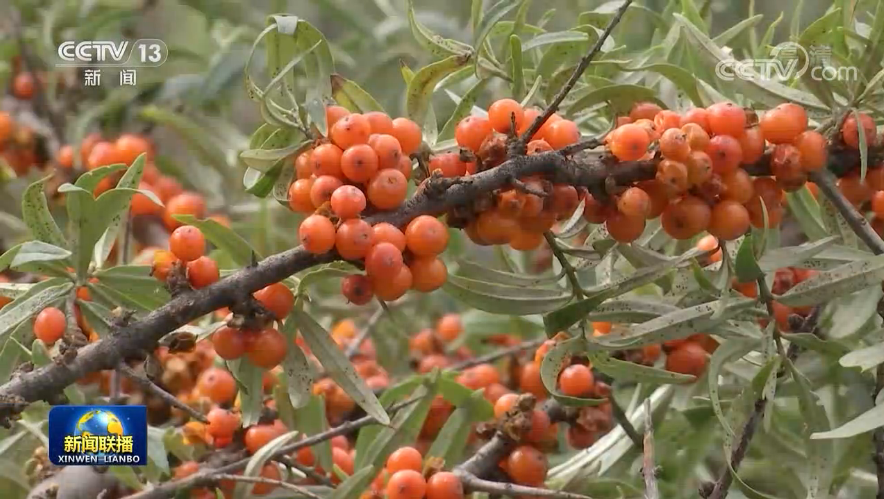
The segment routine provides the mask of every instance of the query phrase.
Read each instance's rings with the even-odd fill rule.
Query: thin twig
[[[642,470],[645,486],[645,499],[659,499],[659,494],[656,476],[656,468],[654,450],[654,443],[652,413],[650,399],[646,398],[644,403],[645,407],[645,427],[643,447],[643,461]]]
[[[592,138],[578,142],[574,144],[561,149],[560,153],[566,156],[569,156],[575,153],[588,149],[593,149],[599,147],[604,144],[603,140],[597,137]]]
[[[642,449],[643,445],[642,437],[640,436],[623,409],[616,400],[612,393],[608,398],[611,405],[613,416],[636,447],[638,449]]]
[[[121,362],[114,372],[125,376],[133,381],[143,389],[152,393],[160,398],[170,405],[186,413],[196,420],[205,423],[209,423],[205,416],[180,400],[137,372],[126,364]]]
[[[259,476],[247,476],[232,474],[218,474],[213,476],[217,481],[226,480],[273,485],[282,488],[293,491],[313,499],[321,499],[319,496],[302,487],[280,480],[272,479]]]
[[[544,236],[554,256],[558,260],[564,271],[574,294],[577,299],[583,299],[584,295],[583,290],[577,275],[576,270],[567,258],[558,243],[555,236],[551,231],[546,231]]]
[[[613,30],[619,23],[622,17],[632,2],[632,0],[625,0],[596,42],[589,52],[582,58],[572,74],[547,107],[542,114],[537,117],[519,139],[519,144],[523,147],[529,141],[531,137],[537,133],[546,121],[557,111],[559,106],[564,100],[574,87],[602,47]]]
[[[547,338],[532,339],[510,347],[496,350],[485,355],[463,361],[445,369],[448,370],[458,371],[479,365],[495,361],[495,360],[517,354],[521,352],[535,348],[541,345]]]
[[[363,342],[369,337],[371,332],[375,326],[383,316],[385,311],[383,307],[379,307],[369,319],[359,334],[348,346],[346,352],[347,357],[351,359],[358,353]]]
[[[514,483],[495,482],[479,478],[474,475],[463,473],[458,473],[458,476],[461,480],[466,491],[483,492],[491,494],[497,494],[512,497],[540,497],[558,499],[593,499],[584,495],[556,490],[544,489],[513,484]]]

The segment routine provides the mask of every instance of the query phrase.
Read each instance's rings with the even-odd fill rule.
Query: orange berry
[[[826,165],[828,157],[827,144],[826,138],[818,132],[811,130],[803,132],[795,139],[794,144],[798,149],[802,168],[808,172],[820,170]],[[867,173],[867,182],[869,177]]]
[[[463,499],[465,495],[462,482],[454,473],[441,471],[432,475],[427,482],[426,499]]]
[[[352,185],[342,185],[333,192],[330,200],[330,204],[333,212],[342,220],[344,220],[357,217],[366,207],[366,197],[359,188]]]
[[[409,250],[417,256],[434,256],[442,253],[448,245],[449,235],[447,228],[444,223],[433,217],[428,215],[420,215],[411,221],[407,226],[405,232],[407,246]]]
[[[345,221],[339,225],[335,238],[335,247],[341,257],[347,260],[359,260],[364,258],[371,247],[371,226],[363,220],[359,219],[351,219]]]
[[[727,199],[736,201],[741,204],[749,203],[754,194],[754,184],[752,179],[744,169],[738,169],[732,173],[721,177],[723,188],[721,195],[721,199]]]
[[[702,151],[696,150],[692,150],[689,155],[685,163],[688,179],[688,184],[692,186],[698,186],[704,184],[712,178],[713,174],[713,170],[712,161],[708,154]]]
[[[412,289],[426,293],[433,291],[441,287],[447,281],[447,268],[442,260],[431,256],[416,258],[409,266],[412,276]]]
[[[455,129],[455,138],[458,145],[474,152],[478,152],[482,144],[492,133],[492,126],[488,119],[476,116],[468,116],[459,122]]]
[[[373,291],[371,282],[366,276],[355,274],[343,278],[341,284],[341,291],[343,296],[351,303],[358,306],[364,305],[371,301],[373,297]]]
[[[672,192],[679,193],[687,191],[690,186],[689,181],[689,175],[687,166],[683,163],[667,159],[663,159],[657,166],[657,172],[655,178],[659,183],[669,188]]]
[[[524,110],[524,117],[522,123],[518,128],[517,133],[520,136],[524,135],[536,119],[541,115],[541,111],[538,109],[533,107]],[[536,134],[531,137],[531,141],[542,138],[538,135],[540,134]]]
[[[476,232],[479,238],[487,243],[492,245],[509,243],[520,230],[520,221],[506,216],[498,209],[483,211],[475,221]],[[556,214],[552,212],[549,212],[551,224],[555,223]],[[523,223],[522,226],[527,230],[533,230],[535,227],[529,227]]]
[[[162,175],[154,182],[153,187],[154,191],[163,203],[168,203],[169,201],[183,192],[183,188],[177,180],[171,177]]]
[[[295,297],[291,290],[284,284],[280,282],[269,285],[257,291],[253,294],[254,298],[278,320],[282,320],[290,314],[295,302]]]
[[[404,295],[408,290],[412,288],[413,282],[413,274],[408,266],[403,265],[402,269],[394,277],[387,279],[379,279],[374,281],[373,284],[375,295],[379,298],[386,301],[395,301]]]
[[[651,206],[651,198],[645,191],[637,187],[631,187],[622,193],[617,202],[617,209],[626,216],[632,218],[640,217],[645,219],[650,212]]]
[[[702,199],[692,196],[686,196],[681,199],[670,204],[663,212],[661,221],[664,230],[671,238],[683,240],[691,238],[708,228],[711,218],[711,209]]]
[[[226,326],[222,326],[212,334],[211,341],[217,355],[223,359],[228,360],[234,360],[239,358],[245,353],[246,345],[244,334],[241,330]]]
[[[530,155],[538,154],[544,152],[552,151],[553,147],[545,140],[537,139],[530,141],[527,145],[527,154]]]
[[[721,175],[730,173],[737,169],[742,161],[743,156],[741,147],[739,141],[732,136],[726,135],[717,135],[710,140],[710,143],[705,152],[708,154],[712,161],[713,171]]]
[[[118,137],[115,142],[115,146],[123,163],[130,165],[142,154],[151,155],[152,149],[150,142],[145,138],[141,136],[129,133],[124,133]]]
[[[515,393],[507,393],[499,398],[494,405],[494,416],[499,419],[503,417],[507,412],[514,408],[519,397],[519,395]]]
[[[389,134],[393,136],[399,141],[404,155],[409,156],[418,150],[422,141],[422,133],[420,127],[414,122],[406,118],[397,118],[393,120],[393,128]]]
[[[153,259],[151,275],[161,281],[165,281],[172,269],[175,263],[180,261],[169,251],[159,250],[154,253]]]
[[[847,116],[842,127],[842,139],[846,145],[854,149],[859,149],[859,128],[855,115],[852,113]],[[877,140],[877,131],[875,123],[871,117],[864,113],[858,113],[866,141],[867,146],[872,146],[876,144]]]
[[[335,144],[328,143],[317,146],[310,154],[309,161],[312,165],[313,173],[318,177],[327,175],[339,178],[343,176],[341,165],[343,150]]]
[[[73,147],[70,145],[64,145],[57,152],[55,160],[59,167],[65,169],[71,169],[73,166]],[[3,122],[3,116],[7,113],[0,113],[0,143],[5,142],[7,135],[4,129],[6,125]]]
[[[12,93],[19,99],[28,100],[32,98],[35,90],[35,84],[33,75],[28,72],[20,72],[14,77],[12,85]]]
[[[199,471],[199,464],[194,461],[185,461],[175,468],[173,475],[173,478],[178,479],[184,478],[188,476],[192,475]]]
[[[63,337],[67,327],[65,315],[60,309],[53,307],[44,308],[36,317],[33,328],[34,335],[47,345],[51,345]]]
[[[466,163],[460,160],[459,153],[448,153],[438,154],[432,157],[429,162],[428,167],[431,173],[439,169],[442,176],[450,178],[466,175]]]
[[[176,220],[173,216],[178,215],[191,215],[198,219],[204,218],[206,210],[205,200],[198,194],[190,192],[183,192],[167,200],[165,205],[164,221],[168,229],[173,230],[183,225],[182,223]]]
[[[792,103],[783,103],[764,113],[759,121],[759,127],[765,139],[773,144],[784,144],[791,143],[803,132],[807,129],[808,123],[808,117],[806,112],[802,106]]]
[[[702,346],[694,342],[688,341],[668,353],[665,364],[666,370],[673,372],[698,376],[702,375],[708,361],[708,354]]]
[[[194,289],[200,289],[208,286],[216,282],[220,279],[220,272],[217,263],[212,259],[206,256],[201,256],[195,260],[191,261],[186,264],[186,274],[189,282]]]
[[[406,176],[400,171],[396,169],[385,169],[379,171],[369,182],[367,188],[367,196],[370,203],[376,208],[383,210],[391,210],[396,208],[402,204],[407,196],[408,184]]]
[[[639,216],[629,216],[618,211],[611,214],[606,220],[605,225],[611,238],[619,242],[627,243],[638,239],[644,231],[646,223],[645,217]]]
[[[6,112],[0,111],[0,144],[2,144],[11,138],[16,126],[15,121],[10,114]],[[64,147],[70,147],[69,145]]]
[[[389,134],[393,129],[393,121],[391,117],[385,113],[377,111],[373,111],[364,114],[364,117],[368,120],[372,134]]]
[[[419,451],[413,447],[402,447],[391,453],[386,462],[386,469],[388,473],[393,474],[402,470],[412,470],[418,472],[422,472],[423,462],[423,457]]]
[[[371,125],[368,119],[361,114],[352,113],[343,117],[332,126],[329,131],[329,137],[334,144],[344,150],[357,145],[367,144],[369,138],[371,134]]]
[[[369,142],[370,147],[374,150],[378,158],[378,165],[379,169],[398,168],[401,159],[403,155],[401,146],[398,140],[391,135],[384,134],[373,135]]]
[[[615,136],[610,144],[611,152],[621,161],[634,161],[639,159],[646,154],[648,146],[650,145],[651,140],[646,130],[641,126],[637,124],[627,124],[615,130]]]
[[[259,424],[248,427],[244,435],[244,442],[247,449],[250,454],[254,454],[268,443],[278,437],[286,433],[285,427],[273,424]]]
[[[288,194],[289,198],[289,206],[293,211],[303,213],[310,213],[314,211],[315,207],[311,198],[311,190],[315,180],[311,178],[305,178],[294,181],[289,188]]]
[[[545,454],[533,447],[525,445],[521,445],[511,452],[507,459],[507,471],[514,482],[522,485],[533,486],[540,486],[544,483],[548,469],[548,462]]]
[[[633,122],[642,119],[652,120],[663,110],[660,106],[652,102],[647,102],[643,101],[634,103],[629,113],[629,117]]]
[[[248,350],[246,353],[249,360],[253,365],[266,369],[271,369],[279,364],[285,358],[288,346],[288,342],[283,334],[272,328],[266,328],[255,335],[250,341]]]
[[[531,443],[540,443],[546,440],[551,426],[551,421],[547,413],[540,409],[534,408],[531,414],[531,425],[529,430],[524,436],[524,440]]]
[[[193,261],[204,255],[206,245],[204,236],[199,228],[188,225],[176,228],[169,237],[169,245],[170,249],[176,257],[183,261],[188,262]]]
[[[581,135],[576,123],[570,120],[563,119],[550,124],[544,136],[544,140],[554,149],[560,149],[576,143],[580,140]]]
[[[509,244],[512,249],[519,251],[531,251],[540,247],[543,243],[545,239],[543,233],[523,230],[518,230],[510,239]]]
[[[542,382],[540,374],[540,366],[537,364],[532,362],[526,364],[523,366],[519,375],[519,389],[525,392],[530,393],[540,400],[547,398],[547,392]]]
[[[372,226],[372,245],[376,245],[382,242],[387,242],[392,244],[401,252],[406,249],[406,238],[403,232],[394,225],[384,222]]]
[[[387,499],[422,499],[426,493],[427,489],[427,483],[421,473],[406,468],[391,475],[385,488]]]
[[[404,264],[402,253],[394,244],[387,242],[381,242],[372,246],[365,257],[365,269],[368,276],[375,280],[382,279],[397,275]]]
[[[236,383],[233,377],[227,370],[216,367],[211,367],[201,373],[197,380],[196,389],[202,395],[210,399],[217,404],[224,404],[232,402],[236,394]]]
[[[681,127],[681,116],[676,112],[669,110],[663,110],[655,116],[653,120],[656,128],[659,133],[664,133],[667,130]]]
[[[708,146],[710,139],[708,132],[700,125],[696,123],[685,123],[681,128],[685,135],[690,148],[693,151],[705,151]]]
[[[296,156],[295,164],[296,179],[309,179],[313,174],[312,150],[308,150]]]
[[[708,111],[704,108],[693,108],[684,113],[681,119],[681,125],[684,131],[686,125],[690,124],[694,124],[700,127],[706,134],[710,133],[710,129],[708,117]]]
[[[777,184],[784,190],[788,192],[794,191],[802,187],[807,179],[807,175],[800,162],[800,153],[798,149],[790,144],[779,144],[774,147],[770,162],[772,172],[776,178]]]
[[[157,204],[144,194],[139,193],[133,195],[130,207],[130,211],[133,216],[137,216],[160,215],[163,211],[163,207]],[[138,188],[140,190],[150,191],[155,193],[153,188],[148,184],[143,181],[139,183]]]
[[[873,193],[866,183],[860,182],[858,174],[850,174],[838,180],[837,185],[842,194],[854,205],[860,205],[871,199]]]
[[[683,162],[687,159],[691,151],[691,147],[685,132],[678,128],[668,128],[661,136],[659,143],[661,153],[668,159]]]
[[[335,105],[331,105],[326,107],[325,113],[326,115],[327,126],[329,129],[342,118],[350,114],[350,111],[346,108],[341,106]]]
[[[328,175],[323,175],[313,180],[310,192],[311,203],[317,208],[326,203],[330,203],[331,197],[335,191],[343,185],[343,183],[339,178]]]
[[[275,463],[266,463],[262,468],[260,474],[261,477],[277,481],[281,479],[281,473],[278,467]],[[267,495],[278,487],[275,483],[256,483],[252,488],[251,493],[254,495]]]
[[[524,110],[519,102],[512,99],[500,99],[491,104],[488,109],[488,119],[493,129],[500,133],[506,134],[509,133],[512,127],[512,121],[514,120],[516,125],[515,130],[519,130],[524,120]]]
[[[564,369],[559,376],[559,383],[561,392],[565,395],[576,397],[585,396],[591,392],[594,384],[593,374],[587,366],[580,364],[574,364]]]
[[[457,338],[463,331],[463,327],[460,316],[459,314],[450,313],[442,316],[436,323],[436,331],[441,339],[447,342],[450,342]]]
[[[309,252],[315,254],[322,254],[331,250],[336,245],[335,228],[331,221],[325,216],[313,214],[302,221],[298,231],[300,244]]]
[[[760,160],[764,154],[766,145],[764,135],[759,127],[746,128],[744,134],[738,138],[742,155],[742,164],[753,164]]]
[[[341,158],[341,169],[346,178],[354,182],[361,183],[367,182],[379,169],[379,161],[377,153],[368,144],[356,144],[346,149]]]
[[[707,108],[707,117],[710,131],[712,135],[728,135],[732,137],[738,137],[742,135],[747,123],[745,110],[731,102],[720,102],[712,105]]]
[[[750,218],[747,210],[743,205],[736,201],[730,200],[725,200],[718,203],[712,208],[708,231],[720,240],[734,240],[741,236],[749,229],[750,223]]]
[[[232,436],[240,426],[241,420],[238,414],[219,407],[213,407],[206,416],[208,423],[206,430],[209,435],[215,438],[228,438]]]
[[[569,217],[576,209],[579,204],[579,198],[575,187],[567,184],[555,184],[552,191],[549,209],[555,213],[558,218],[562,218]]]

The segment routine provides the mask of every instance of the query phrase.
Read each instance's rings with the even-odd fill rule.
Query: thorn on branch
[[[521,180],[517,178],[512,178],[511,183],[516,190],[523,193],[532,194],[538,196],[542,198],[546,198],[550,197],[550,193],[543,190],[537,189],[527,184]]]

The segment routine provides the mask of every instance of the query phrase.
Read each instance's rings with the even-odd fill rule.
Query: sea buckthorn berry
[[[744,134],[738,138],[742,154],[742,158],[741,162],[744,164],[752,164],[760,160],[764,154],[765,150],[765,140],[760,128],[756,127],[746,128]]]
[[[313,164],[311,159],[312,155],[312,150],[309,150],[302,153],[297,156],[294,163],[296,176],[297,179],[306,179],[311,177],[314,172]]]
[[[241,422],[240,417],[237,413],[219,407],[215,407],[209,411],[206,417],[208,424],[205,429],[209,435],[215,438],[222,438],[231,437],[239,427]]]
[[[308,252],[315,254],[322,254],[331,250],[335,245],[336,238],[334,225],[327,217],[313,214],[302,221],[298,229],[299,241]]]
[[[871,199],[871,207],[876,217],[880,218],[884,218],[884,191],[875,192]]]
[[[392,474],[389,479],[385,490],[387,499],[421,499],[425,496],[427,489],[427,485],[426,481],[421,473],[417,471],[409,469],[405,469]]]
[[[537,133],[536,137],[548,141],[546,135],[550,129],[551,125],[563,119],[558,113],[553,113],[541,126]]]
[[[270,369],[278,365],[286,357],[288,340],[278,330],[271,328],[266,328],[258,333],[251,339],[248,350],[246,354],[249,360],[253,365],[266,369]]]
[[[53,307],[44,308],[36,317],[33,328],[34,335],[47,345],[52,345],[64,335],[67,327],[65,315],[60,309]]]
[[[586,449],[593,445],[597,439],[597,434],[593,431],[584,429],[578,426],[569,426],[569,427],[566,433],[566,440],[569,446],[575,449]]]
[[[637,124],[627,124],[615,130],[616,134],[610,145],[612,154],[622,161],[632,161],[637,160],[646,154],[649,145],[651,140],[646,129]]]
[[[618,242],[627,243],[638,239],[644,231],[646,222],[644,217],[628,216],[618,211],[613,213],[606,219],[605,226],[610,236]]]
[[[239,358],[245,353],[246,345],[243,331],[226,326],[222,326],[212,334],[212,345],[217,355],[223,359],[228,360],[234,360]]]
[[[530,141],[527,145],[527,154],[530,155],[538,154],[544,152],[552,151],[553,147],[545,140],[539,139]]]
[[[543,410],[535,408],[531,414],[531,426],[523,438],[527,442],[536,444],[541,443],[548,439],[548,437],[552,424],[550,418]]]
[[[323,175],[313,180],[310,192],[310,196],[313,206],[320,207],[325,203],[329,203],[334,192],[344,184],[339,178],[328,175]]]
[[[696,196],[686,196],[669,205],[663,212],[661,221],[664,230],[671,238],[682,240],[691,238],[708,228],[711,218],[711,210],[706,202]]]
[[[544,140],[554,149],[560,149],[577,143],[580,139],[580,132],[576,123],[570,120],[563,119],[550,124],[548,129],[544,135]]]
[[[274,463],[265,463],[260,472],[260,477],[278,481],[281,479],[281,473],[278,466]],[[258,482],[252,488],[251,493],[254,495],[267,495],[278,487],[276,483]]]
[[[371,282],[366,276],[355,274],[357,275],[350,275],[342,279],[341,286],[342,295],[351,303],[359,306],[367,304],[373,297],[373,291]]]
[[[165,282],[168,276],[176,262],[181,262],[170,251],[158,250],[154,253],[151,274],[152,276],[161,281]]]
[[[524,135],[533,123],[542,113],[542,111],[534,107],[524,110],[524,118],[521,125],[519,126],[517,131],[519,136]],[[529,138],[529,140],[543,139],[539,134],[536,134]]]
[[[371,226],[363,220],[359,219],[351,219],[343,222],[337,229],[335,240],[335,247],[341,257],[347,260],[358,260],[364,258],[371,247]]]
[[[702,151],[696,150],[692,150],[685,162],[688,178],[688,184],[691,186],[698,186],[704,184],[712,178],[713,174],[713,170],[712,161],[708,154]]]
[[[543,400],[549,395],[543,384],[540,374],[540,366],[532,362],[523,366],[519,375],[519,390],[529,393],[535,396],[538,400]]]
[[[331,105],[326,107],[325,114],[326,114],[327,126],[329,129],[342,118],[350,114],[351,114],[349,110],[342,106],[335,105]]]
[[[476,220],[476,229],[480,238],[490,244],[495,245],[507,244],[520,229],[520,224],[519,220],[512,219],[501,214],[499,210],[495,209],[482,212]],[[556,218],[555,213],[550,212],[553,222]]]
[[[340,219],[344,220],[357,217],[366,208],[366,199],[364,194],[359,188],[352,185],[343,185],[335,189],[330,199],[330,203],[332,210]]]
[[[524,110],[520,103],[512,99],[501,99],[494,102],[488,109],[488,118],[491,125],[497,132],[505,134],[509,133],[512,127],[512,120],[514,119],[516,126],[516,131],[520,128],[524,120]]]
[[[684,113],[681,118],[681,126],[684,131],[689,132],[685,127],[689,124],[694,124],[700,127],[708,135],[711,129],[710,128],[708,118],[708,111],[704,108],[693,108]],[[700,148],[701,151],[704,148]]]
[[[412,470],[418,472],[422,472],[423,462],[423,457],[419,451],[413,447],[402,447],[393,452],[388,458],[386,462],[386,469],[390,474],[394,474],[399,471],[404,470]]]
[[[797,148],[790,144],[779,144],[774,147],[770,160],[771,170],[775,177],[778,185],[784,190],[788,192],[794,191],[802,187],[807,179],[807,175],[800,162],[800,153]]]
[[[709,226],[707,230],[713,235],[721,240],[734,240],[741,236],[749,229],[750,223],[750,218],[747,210],[743,205],[736,201],[730,200],[725,200],[718,203],[712,208]]]
[[[568,217],[574,212],[579,204],[579,198],[575,187],[567,184],[555,184],[553,188],[550,202],[549,209],[555,213],[559,218]]]
[[[633,124],[645,130],[651,142],[659,140],[660,136],[660,132],[657,130],[656,126],[652,120],[646,119],[638,119]]]
[[[387,242],[380,242],[372,246],[365,257],[365,269],[367,274],[374,279],[380,279],[398,274],[404,264],[401,251],[394,244]]]
[[[559,383],[561,392],[565,395],[576,397],[585,396],[591,392],[593,387],[594,381],[592,373],[587,366],[580,364],[575,364],[565,368],[561,373],[559,377]]]
[[[492,127],[488,119],[477,116],[468,116],[459,122],[455,129],[455,138],[458,145],[474,152],[478,152],[484,140],[492,134]]]
[[[191,475],[195,474],[199,469],[199,464],[194,461],[187,461],[182,463],[174,469],[173,478],[178,479],[184,478]]]
[[[636,187],[630,187],[620,196],[617,202],[617,207],[619,211],[628,217],[637,217],[646,218],[650,212],[651,206],[651,200],[649,195],[643,189]]]
[[[655,179],[660,183],[666,186],[674,192],[679,193],[687,191],[690,186],[687,166],[683,163],[667,159],[665,159],[657,165],[657,171]]]
[[[439,170],[443,177],[456,177],[466,175],[466,163],[460,160],[459,153],[450,152],[436,155],[431,158],[428,166],[431,173],[437,170]]]
[[[13,95],[20,99],[27,100],[31,99],[33,97],[35,86],[34,78],[31,72],[20,72],[14,77],[12,87]]]
[[[176,228],[169,237],[169,245],[170,249],[176,257],[183,261],[188,262],[195,260],[204,254],[206,246],[204,236],[200,229],[191,225],[187,225]]]
[[[64,145],[57,152],[55,160],[59,167],[65,169],[69,169],[73,167],[73,147],[70,145]],[[4,131],[5,125],[3,122],[3,113],[0,113],[0,143],[4,142],[8,136],[8,132]]]
[[[227,370],[216,367],[212,367],[202,372],[197,380],[196,387],[199,393],[218,404],[224,404],[232,402],[236,393],[236,383],[233,377]]]
[[[441,471],[434,474],[428,479],[427,484],[426,499],[463,499],[465,496],[463,485],[460,479],[454,473]]]
[[[860,181],[859,175],[854,173],[838,179],[837,185],[842,194],[852,203],[858,206],[870,200],[873,193],[867,184]]]
[[[311,198],[311,191],[315,180],[311,178],[305,178],[294,181],[289,188],[288,194],[289,198],[289,206],[293,211],[303,213],[310,213],[314,211],[315,207]]]
[[[183,188],[177,180],[168,176],[160,176],[153,185],[154,191],[163,203],[167,203],[176,196],[183,193]]]
[[[343,150],[335,144],[328,143],[319,145],[310,153],[309,160],[312,165],[313,174],[318,177],[326,175],[337,177],[343,176],[341,165]]]
[[[604,223],[610,211],[608,207],[597,201],[591,194],[587,194],[584,199],[584,211],[583,216],[589,223],[598,224]]]
[[[405,232],[407,246],[410,251],[418,256],[434,256],[442,253],[448,245],[449,235],[447,228],[444,223],[433,217],[428,215],[421,215],[412,220],[407,226]]]
[[[683,162],[687,159],[691,151],[691,147],[689,143],[685,132],[677,128],[668,128],[661,136],[659,143],[661,153],[668,159]]]
[[[286,433],[286,427],[274,424],[258,424],[249,427],[245,432],[244,437],[244,442],[247,449],[250,454],[254,454],[268,443],[278,437]]]
[[[93,170],[100,167],[114,164],[121,163],[121,158],[114,144],[110,142],[102,141],[95,144],[90,153],[86,163],[89,170]]]
[[[842,138],[845,144],[850,147],[855,149],[859,149],[859,127],[855,115],[852,113],[847,116],[842,127]],[[872,146],[876,144],[877,140],[877,129],[874,121],[871,117],[864,113],[858,113],[861,126],[862,126],[867,146]]]
[[[629,113],[629,118],[634,122],[640,119],[645,119],[652,120],[663,110],[660,106],[652,102],[635,102],[633,105]]]
[[[878,165],[870,165],[865,178],[865,183],[874,191],[884,190],[884,164],[880,164]],[[812,187],[809,182],[808,186],[818,190],[818,188],[814,183]],[[816,197],[816,193],[814,192],[814,196]]]
[[[754,192],[753,181],[749,174],[744,169],[738,169],[732,173],[721,177],[721,181],[723,185],[722,198],[736,201],[741,204],[747,203],[753,196]]]
[[[459,314],[451,313],[442,316],[436,323],[436,331],[441,339],[447,342],[450,342],[456,339],[463,331],[463,325]]]
[[[130,165],[143,153],[151,157],[152,150],[150,143],[146,138],[130,133],[124,133],[118,137],[115,142],[115,146],[123,163]]]
[[[658,218],[669,203],[671,192],[667,186],[655,180],[648,180],[635,184],[649,195],[651,202],[649,213],[646,218],[651,219]]]
[[[827,142],[824,136],[818,132],[812,130],[808,130],[800,134],[794,141],[794,145],[798,149],[802,168],[808,172],[816,171],[821,169],[826,165],[828,157]]]
[[[499,193],[496,200],[496,207],[502,216],[510,218],[518,218],[521,214],[526,201],[526,195],[523,194],[513,189],[509,189]]]
[[[545,454],[533,447],[527,445],[523,445],[518,447],[510,453],[507,459],[507,472],[515,483],[528,486],[539,486],[544,483],[548,469],[548,462]]]
[[[544,241],[544,234],[541,232],[537,232],[522,230],[518,230],[510,239],[509,244],[512,249],[519,251],[531,251],[540,247]]]
[[[408,188],[407,179],[399,170],[387,169],[378,172],[369,182],[367,188],[367,194],[369,202],[376,208],[383,210],[391,210],[396,208],[402,204],[406,197]]]
[[[371,132],[371,125],[368,119],[361,114],[353,113],[343,117],[332,126],[329,131],[329,137],[333,143],[343,150],[345,150],[353,146],[367,144]]]
[[[712,135],[727,135],[733,137],[738,137],[742,135],[747,124],[746,114],[744,109],[731,102],[720,102],[712,105],[707,108],[707,117],[709,125],[709,129]]]
[[[281,320],[288,316],[294,306],[295,298],[291,290],[284,283],[273,283],[257,291],[253,294],[254,298],[262,304],[262,306],[272,313],[277,320]]]
[[[503,417],[508,411],[515,407],[519,397],[519,395],[515,393],[509,393],[500,397],[494,404],[494,416],[499,419]]]
[[[417,151],[421,144],[422,140],[422,133],[420,127],[414,122],[406,118],[397,118],[393,120],[393,128],[389,134],[393,136],[399,141],[404,155],[408,156]]]
[[[205,217],[206,207],[204,198],[198,194],[190,192],[183,192],[165,201],[164,223],[171,231],[183,225],[184,224],[172,217],[176,215],[191,215],[199,219]]]
[[[686,123],[680,128],[685,135],[689,146],[692,151],[705,151],[708,146],[710,139],[708,132],[700,125],[695,123]]]
[[[732,136],[724,135],[717,135],[710,140],[710,143],[705,152],[708,154],[712,161],[713,171],[718,174],[722,175],[730,173],[737,169],[741,163],[743,158],[742,151],[739,141]]]
[[[133,195],[130,207],[130,211],[133,216],[137,216],[160,215],[163,211],[163,207],[157,204],[147,196],[140,193],[138,193]],[[142,181],[138,184],[138,189],[153,192],[153,188],[148,184]]]
[[[393,244],[401,252],[406,249],[406,237],[402,231],[393,225],[385,222],[383,222],[372,226],[372,245],[376,245],[382,242],[387,242]]]
[[[669,110],[662,110],[653,119],[657,131],[662,134],[667,130],[681,127],[681,116],[676,112]]]
[[[720,245],[718,239],[712,235],[706,235],[697,242],[696,247],[699,250],[708,252],[714,250],[718,250],[710,256],[710,262],[717,262],[722,260],[722,253],[720,249],[718,249]]]
[[[688,341],[667,354],[665,365],[666,370],[673,372],[698,376],[702,375],[708,361],[708,354],[702,346],[692,341]]]
[[[763,114],[759,122],[759,126],[765,139],[773,144],[783,144],[792,143],[797,137],[800,134],[806,130],[808,125],[808,117],[804,108],[799,105],[792,103],[785,103],[779,105]]]
[[[216,282],[220,279],[220,272],[217,263],[212,259],[206,256],[201,256],[195,260],[191,261],[186,264],[186,275],[191,285],[194,289],[200,289],[210,285]]]
[[[400,143],[396,138],[391,135],[385,134],[376,135],[374,139],[370,141],[370,147],[376,152],[378,159],[378,165],[379,169],[398,168],[403,155]]]
[[[441,287],[447,281],[447,268],[442,260],[432,256],[416,258],[409,266],[412,276],[412,289],[426,293],[433,291]]]
[[[369,123],[371,132],[373,134],[389,134],[393,129],[393,121],[391,117],[385,113],[378,111],[373,111],[364,114],[364,116]]]
[[[343,174],[350,180],[354,182],[361,183],[368,181],[379,169],[379,161],[377,153],[368,144],[356,144],[346,149],[341,158],[341,169]]]
[[[399,273],[391,278],[385,278],[374,280],[373,284],[375,295],[379,298],[385,301],[395,301],[404,295],[408,290],[412,288],[413,280],[413,276],[411,270],[408,266],[403,266]]]

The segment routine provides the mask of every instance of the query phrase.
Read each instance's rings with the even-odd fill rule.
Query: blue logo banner
[[[82,465],[112,466],[116,465],[135,466],[147,465],[147,423],[145,406],[64,405],[52,407],[48,415],[49,429],[49,456],[52,463],[59,466]]]

